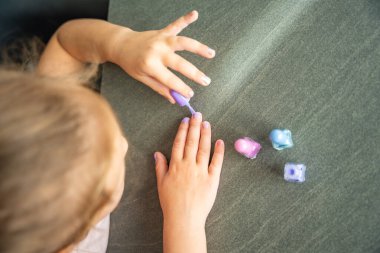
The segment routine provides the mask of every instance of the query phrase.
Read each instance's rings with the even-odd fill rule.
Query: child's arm
[[[37,72],[42,75],[47,76],[64,76],[82,71],[87,63],[103,63],[112,59],[112,47],[115,43],[116,38],[122,27],[112,24],[102,20],[90,19],[79,19],[66,22],[55,32],[49,41],[42,55],[38,65]],[[128,28],[124,28],[123,32],[128,33]]]
[[[211,128],[208,122],[202,122],[202,117],[200,113],[196,113],[189,122],[187,117],[181,123],[176,137],[173,146],[170,164],[168,168],[165,156],[159,152],[155,153],[158,191],[164,218],[164,232],[163,236],[165,253],[207,252],[205,229],[205,225],[206,219],[214,203],[216,197],[224,154],[224,144],[221,139],[216,142],[214,154],[209,167],[210,152],[211,148]]]
[[[139,32],[101,20],[89,19],[72,20],[62,25],[53,36],[49,42],[41,58],[38,68],[38,74],[52,76],[61,76],[81,71],[87,63],[103,63],[107,61],[112,62],[118,65],[134,78],[144,83],[173,103],[175,102],[170,93],[170,89],[175,90],[187,97],[191,97],[193,93],[192,89],[173,73],[168,68],[179,72],[202,85],[207,85],[212,81],[192,64],[174,52],[184,50],[192,52],[207,58],[214,58],[215,51],[193,39],[178,35],[181,31],[198,18],[198,13],[193,11],[177,20],[165,28],[158,30]]]

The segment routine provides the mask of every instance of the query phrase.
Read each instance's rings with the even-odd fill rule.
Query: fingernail
[[[190,91],[189,94],[190,97],[193,97],[194,96],[194,92],[192,91]]]
[[[203,76],[201,79],[202,81],[205,85],[209,85],[211,83],[211,79],[207,76]]]
[[[202,124],[204,128],[209,128],[210,127],[210,123],[206,121],[205,120]]]
[[[154,158],[156,162],[157,160],[157,153],[154,153]]]
[[[215,56],[215,50],[214,50],[210,48],[208,48],[208,51],[207,51],[210,57],[211,55],[211,57]]]
[[[195,118],[200,119],[202,116],[203,115],[199,112],[197,112],[192,116]]]
[[[189,122],[189,118],[187,117],[186,117],[182,119],[182,123],[188,123]]]

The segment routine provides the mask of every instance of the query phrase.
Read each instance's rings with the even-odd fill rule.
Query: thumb
[[[156,170],[157,182],[160,183],[164,177],[167,172],[168,168],[166,157],[161,153],[159,152],[155,152],[154,155],[155,160],[156,164]]]

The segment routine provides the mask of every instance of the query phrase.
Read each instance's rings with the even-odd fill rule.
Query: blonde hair
[[[1,49],[0,60],[2,69],[6,68],[8,69],[19,70],[25,72],[34,72],[38,64],[41,55],[46,45],[37,37],[35,36],[30,38],[26,37],[21,37],[13,40],[9,42]]]
[[[95,215],[99,209],[109,201],[110,193],[104,187],[104,179],[109,168],[113,153],[115,133],[104,121],[114,117],[106,102],[96,93],[79,85],[72,79],[56,79],[44,78],[31,74],[9,71],[0,71],[0,252],[24,252],[33,253],[56,252],[82,239],[93,224]]]

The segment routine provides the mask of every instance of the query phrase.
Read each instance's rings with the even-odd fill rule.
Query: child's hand
[[[144,83],[160,94],[167,98],[172,103],[176,103],[169,93],[170,89],[177,91],[186,97],[192,97],[194,93],[190,87],[168,69],[169,68],[178,72],[200,84],[206,86],[212,81],[192,64],[174,52],[186,50],[207,58],[214,58],[215,51],[195,40],[184,36],[177,36],[181,31],[198,18],[198,14],[195,10],[180,18],[163,29],[159,30],[140,32],[136,32],[126,28],[117,36],[116,44],[114,45],[111,62],[112,61],[121,67],[130,75],[134,78]]]
[[[210,165],[209,164],[211,145],[211,130],[210,125],[207,121],[202,122],[202,114],[196,113],[191,119],[185,118],[180,125],[173,146],[170,164],[168,168],[166,159],[164,155],[158,152],[155,153],[158,191],[165,223],[169,223],[184,226],[204,228],[207,217],[215,201],[224,155],[224,144],[221,139],[216,142],[214,153]]]

